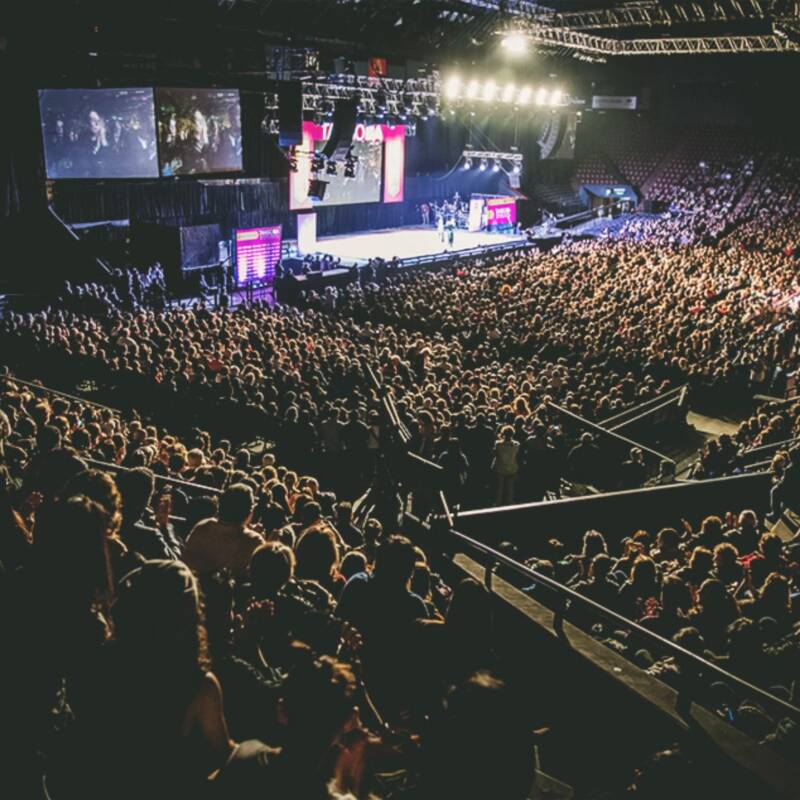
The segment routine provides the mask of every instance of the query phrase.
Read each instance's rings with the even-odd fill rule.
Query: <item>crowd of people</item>
[[[146,270],[114,268],[106,281],[77,284],[65,280],[62,291],[55,302],[55,307],[78,314],[90,316],[105,316],[116,310],[133,311],[144,309],[163,311],[169,306],[169,299],[163,267],[159,264],[155,264]]]
[[[630,221],[610,235],[541,252],[521,250],[458,262],[453,269],[409,274],[378,264],[362,279],[327,295],[305,294],[296,308],[252,301],[233,308],[169,307],[162,272],[116,272],[110,285],[67,286],[57,304],[36,314],[9,314],[0,324],[0,343],[8,363],[64,387],[86,382],[124,411],[36,391],[6,374],[0,386],[0,610],[9,657],[3,659],[3,720],[14,777],[29,784],[46,772],[47,789],[57,796],[194,797],[210,788],[223,796],[488,797],[525,799],[534,777],[530,729],[491,645],[491,597],[470,578],[450,586],[440,576],[438,558],[397,533],[398,512],[410,504],[423,517],[436,506],[424,487],[364,520],[354,511],[391,442],[382,400],[389,395],[414,452],[440,465],[446,495],[455,506],[501,505],[559,495],[563,481],[634,489],[654,479],[638,447],[611,464],[593,433],[567,430],[564,413],[599,422],[684,383],[728,397],[786,391],[797,368],[797,191],[790,181],[798,162],[776,157],[757,172],[744,156],[739,168],[707,168],[675,195],[669,215]],[[601,532],[588,531],[577,554],[552,539],[517,555],[544,573],[781,697],[791,699],[797,652],[798,542],[776,537],[753,512],[634,533],[617,549]],[[798,433],[798,404],[769,405],[701,453],[697,478],[735,472],[741,450],[785,441]],[[706,686],[710,702],[751,734],[788,754],[796,736],[760,709],[734,702],[723,685]],[[597,635],[667,683],[680,682],[682,665],[602,626]],[[799,490],[800,456],[781,450],[777,456],[773,508],[786,504]],[[761,185],[774,166],[779,203],[793,205],[767,232],[761,223],[776,201]]]
[[[536,543],[536,552],[516,552],[535,571],[554,578],[605,607],[789,702],[794,701],[800,613],[797,597],[800,575],[800,536],[785,540],[771,531],[753,510],[746,510],[736,515],[725,513],[690,522],[676,514],[674,527],[664,527],[656,532],[640,529],[616,542],[595,529],[585,533],[579,550],[572,551],[556,539]],[[731,721],[754,737],[791,756],[797,745],[797,728],[782,725],[782,716],[765,707],[758,697],[745,694],[708,673],[701,691]],[[573,620],[593,630],[594,635],[653,675],[679,689],[691,675],[691,667],[672,654],[661,652],[648,641],[574,604],[568,613]],[[521,586],[546,605],[554,601],[544,587]],[[798,486],[795,474],[794,497]]]

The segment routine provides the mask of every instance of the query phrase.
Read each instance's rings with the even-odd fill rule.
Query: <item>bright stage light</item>
[[[456,76],[452,76],[447,82],[445,86],[445,96],[449,99],[457,99],[461,90],[462,82],[460,78]]]
[[[528,38],[523,32],[516,31],[506,33],[502,40],[502,46],[509,54],[516,55],[524,54],[528,48]]]
[[[516,88],[514,84],[510,82],[505,88],[503,92],[502,97],[503,102],[511,102],[516,92]]]
[[[480,83],[476,80],[471,80],[468,86],[466,94],[468,99],[472,99],[476,98],[480,90]]]
[[[532,91],[531,87],[526,86],[521,89],[517,98],[517,103],[520,105],[524,105],[528,103],[531,99]]]
[[[483,158],[480,163],[480,169],[481,171],[485,171],[487,169],[488,163],[487,159]]]
[[[471,169],[473,163],[471,158],[467,157],[464,162],[463,169],[467,170]]]
[[[542,87],[537,91],[536,96],[536,105],[544,105],[546,102],[548,94],[547,89]]]
[[[512,174],[516,175],[520,174],[522,170],[521,165],[519,162],[515,162],[513,167],[512,170]]]
[[[484,86],[483,90],[482,99],[488,102],[493,100],[496,94],[498,89],[497,84],[493,80],[489,80]]]
[[[496,172],[500,171],[501,167],[501,163],[499,159],[494,159],[493,171]]]
[[[550,99],[550,106],[556,106],[560,104],[562,97],[562,93],[561,89],[555,89],[552,93]]]

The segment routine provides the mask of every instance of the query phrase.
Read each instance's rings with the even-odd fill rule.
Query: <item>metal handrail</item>
[[[646,409],[639,414],[607,428],[606,431],[615,432],[629,426],[642,419],[671,405],[677,404],[681,401],[679,396],[675,398],[670,398],[659,404]]]
[[[627,448],[636,447],[661,461],[665,461],[675,466],[676,462],[667,456],[656,451],[642,444],[612,431],[606,429],[552,402],[548,405],[561,414],[570,418],[602,435],[614,438],[625,444]]]
[[[740,454],[742,456],[747,456],[759,453],[759,451],[778,450],[784,448],[788,449],[793,445],[800,443],[800,437],[787,439],[755,447],[747,448],[743,449]]]
[[[601,427],[612,426],[619,420],[629,415],[633,412],[637,412],[636,417],[641,411],[672,397],[672,395],[678,395],[687,388],[688,384],[682,384],[682,385],[666,391],[657,396],[644,401],[633,407],[629,408],[617,413],[612,416],[602,420],[598,423]]]
[[[710,671],[719,677],[776,706],[796,718],[800,720],[800,708],[733,674],[689,650],[654,632],[547,576],[521,564],[508,556],[481,542],[452,528],[449,522],[451,518],[448,511],[444,519],[448,522],[449,533],[463,543],[492,559],[494,564],[486,567],[487,583],[491,582],[489,576],[494,566],[502,565],[534,582],[541,584],[553,591],[563,600],[569,600],[585,607],[597,614],[627,628],[670,653],[673,656],[678,656],[705,670]]]
[[[183,487],[192,490],[200,490],[217,494],[222,494],[222,490],[217,488],[178,479],[153,473],[154,479],[158,481],[172,485]],[[132,468],[127,467],[83,456],[79,456],[83,461],[92,466],[102,470],[109,470],[119,472],[131,472]]]
[[[71,394],[16,377],[12,374],[9,374],[6,379],[29,387],[38,391],[54,395],[112,412],[118,414],[123,413],[118,409],[108,406]]]

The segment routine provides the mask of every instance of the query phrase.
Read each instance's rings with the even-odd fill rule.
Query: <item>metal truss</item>
[[[762,20],[776,22],[800,21],[800,0],[788,0],[779,4],[764,0],[730,0],[724,4],[716,0],[711,3],[687,2],[671,4],[666,6],[652,0],[643,0],[639,2],[629,3],[614,8],[555,13],[536,13],[530,16],[531,21],[550,27],[568,28],[572,31],[610,29],[621,29],[633,27],[667,27],[677,24],[715,22],[728,22]]]
[[[781,33],[743,36],[711,36],[621,40],[593,35],[561,28],[533,25],[528,32],[531,42],[536,45],[556,46],[583,52],[607,56],[712,54],[800,52],[799,46]]]
[[[470,159],[474,161],[507,161],[521,166],[523,163],[523,154],[517,151],[485,151],[469,149],[464,149],[462,156],[465,159]]]
[[[315,113],[330,113],[336,100],[358,99],[358,113],[373,115],[381,113],[392,116],[413,118],[424,117],[440,113],[441,89],[438,73],[424,78],[406,79],[382,78],[348,75],[332,75],[310,79],[303,82],[303,111]]]

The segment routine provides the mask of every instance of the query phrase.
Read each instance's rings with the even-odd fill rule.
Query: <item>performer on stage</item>
[[[447,244],[449,249],[452,249],[454,245],[454,240],[456,224],[454,216],[449,216],[445,225],[447,236]]]
[[[444,243],[445,239],[445,225],[444,216],[441,212],[437,216],[437,233],[439,237],[440,242]]]
[[[425,203],[421,204],[420,209],[422,220],[422,224],[426,226],[430,226],[430,216],[431,210],[429,204]]]

